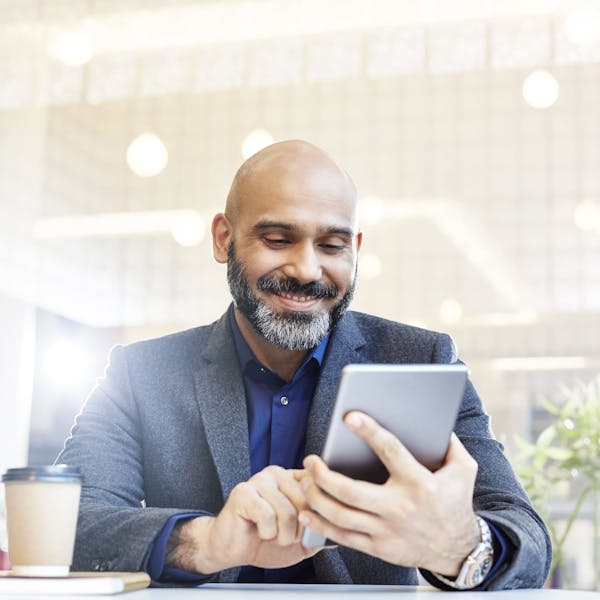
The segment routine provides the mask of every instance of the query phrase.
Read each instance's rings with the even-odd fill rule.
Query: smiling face
[[[356,190],[348,177],[325,153],[304,142],[283,142],[269,147],[245,163],[235,179],[228,200],[226,212],[215,217],[213,224],[214,253],[217,260],[228,263],[228,280],[237,310],[261,337],[278,346],[292,350],[306,350],[315,346],[340,318],[351,301],[355,283],[357,253],[361,240],[356,218]]]

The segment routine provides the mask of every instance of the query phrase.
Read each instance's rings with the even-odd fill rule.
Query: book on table
[[[23,577],[15,575],[9,571],[0,572],[0,594],[43,594],[47,595],[90,594],[106,595],[131,591],[148,587],[150,583],[150,578],[148,574],[143,572],[71,572],[68,577]]]

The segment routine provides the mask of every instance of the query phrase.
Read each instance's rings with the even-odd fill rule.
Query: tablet
[[[344,425],[343,418],[350,410],[359,410],[369,415],[394,434],[421,463],[434,472],[442,465],[460,406],[468,376],[468,369],[464,364],[448,364],[391,365],[387,364],[348,365],[343,368],[335,406],[321,457],[330,468],[350,477],[377,483],[384,483],[390,474],[367,444]],[[325,539],[306,528],[302,540],[304,547],[323,546]]]

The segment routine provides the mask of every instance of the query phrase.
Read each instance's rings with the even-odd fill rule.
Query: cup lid
[[[2,476],[2,482],[31,481],[60,482],[80,482],[82,478],[79,468],[70,466],[63,464],[58,465],[32,466],[8,469]]]

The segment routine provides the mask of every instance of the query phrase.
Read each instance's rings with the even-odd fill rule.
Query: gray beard
[[[308,350],[314,348],[325,336],[330,331],[331,319],[329,312],[317,314],[309,314],[293,312],[279,314],[273,311],[260,301],[258,306],[254,312],[252,324],[254,328],[270,342],[288,350]]]
[[[236,259],[233,240],[228,249],[227,277],[232,297],[237,308],[245,316],[256,331],[271,343],[288,350],[309,350],[315,347],[337,323],[347,309],[352,299],[355,286],[354,282],[341,299],[328,312],[308,313],[296,311],[275,312],[253,293],[247,279],[244,266]],[[299,284],[289,280],[280,282],[269,276],[262,276],[258,282],[258,288],[264,290],[273,290],[281,287],[290,292]],[[314,292],[307,295],[316,295],[322,297],[335,297],[339,293],[336,287],[314,283],[303,287],[313,286]]]

